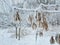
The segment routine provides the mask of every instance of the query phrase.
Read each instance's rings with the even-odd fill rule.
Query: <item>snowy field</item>
[[[27,28],[29,27],[24,28],[29,31],[26,31],[30,33],[29,34],[25,36],[21,37],[21,39],[19,40],[15,38],[15,28],[13,27],[14,28],[10,28],[2,29],[1,27],[0,32],[0,45],[60,45],[55,42],[55,44],[50,44],[50,38],[53,34],[54,37],[56,33],[57,34],[59,31],[60,33],[60,26],[58,26],[58,30],[56,25],[55,27],[49,26],[52,28],[48,28],[50,29],[46,32],[47,31],[43,31],[43,36],[40,37],[40,36],[37,37],[37,41],[36,38],[35,39],[36,35],[35,31],[37,30],[32,30],[32,28],[31,27]],[[57,31],[56,32],[56,30],[57,30]]]

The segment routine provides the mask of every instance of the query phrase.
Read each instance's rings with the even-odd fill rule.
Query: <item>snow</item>
[[[14,30],[15,31],[15,28],[14,27],[13,28],[0,29],[0,45],[52,45],[50,44],[50,38],[53,35],[55,36],[55,33],[56,33],[60,31],[60,26],[58,26],[58,29],[57,29],[57,26],[56,27],[54,27],[54,30],[53,27],[52,28],[49,28],[49,31],[46,32],[46,31],[43,31],[44,32],[44,35],[42,37],[39,36],[37,37],[37,41],[35,37],[36,37],[35,32],[34,30],[32,30],[32,28],[30,26],[29,28],[27,27],[25,29],[27,29],[27,32],[30,31],[30,34],[26,35],[26,36],[21,37],[21,39],[19,40],[15,38],[15,36],[14,37],[11,37],[11,35],[15,34]],[[53,45],[58,45],[55,41],[55,44],[53,44]],[[7,32],[10,31],[10,30],[14,32]],[[58,30],[56,31],[56,30]],[[53,30],[52,29],[53,29]]]
[[[56,4],[46,4],[47,5],[43,4],[44,2],[44,0],[41,0],[42,1],[40,4],[40,0],[19,0],[18,1],[16,0],[0,0],[0,45],[59,45],[58,42],[57,44],[55,40],[55,44],[50,44],[50,37],[53,36],[54,36],[55,38],[56,34],[60,33],[60,15],[59,17],[60,13],[60,0],[56,1]],[[39,28],[39,26],[37,29],[33,30],[32,27],[29,26],[28,23],[27,19],[29,15],[33,15],[35,18],[36,14],[36,11],[46,14],[47,19],[48,23],[48,27],[49,25],[48,30],[48,31],[43,30],[43,28]],[[21,36],[20,34],[21,38],[19,41],[19,36],[17,40],[16,38],[16,33],[15,35],[16,31],[16,28],[15,30],[16,23],[18,23],[17,25],[19,29],[20,25],[21,24]],[[17,22],[13,20],[15,19],[13,19],[16,13],[16,11],[19,11],[19,15],[20,15],[22,19],[21,23],[20,23]],[[38,32],[39,33],[41,30],[43,32],[43,36],[39,36],[39,34],[37,37],[37,41],[36,38],[36,33]],[[55,10],[55,8],[59,8],[57,9],[59,10]],[[45,3],[48,1],[45,0]],[[18,31],[17,31],[18,33],[20,32]],[[39,1],[39,3],[37,2]],[[46,8],[47,6],[47,10]],[[58,22],[58,26],[57,24]],[[58,7],[57,6],[58,4]],[[35,20],[34,21],[35,23]]]

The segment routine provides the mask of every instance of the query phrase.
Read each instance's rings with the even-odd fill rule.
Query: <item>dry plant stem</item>
[[[21,28],[19,28],[19,41],[20,39],[20,32]]]
[[[19,34],[19,41],[20,39],[20,35],[21,31],[20,33],[21,27],[21,21],[20,23]]]
[[[37,33],[36,31],[36,38],[35,36],[37,42],[38,31]]]
[[[16,40],[17,38],[17,26],[16,28]]]

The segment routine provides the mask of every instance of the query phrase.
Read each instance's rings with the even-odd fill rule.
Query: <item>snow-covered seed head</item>
[[[21,18],[18,12],[16,12],[15,20],[17,21],[21,21]]]
[[[43,32],[39,32],[39,36],[43,36]]]
[[[51,44],[54,44],[55,42],[55,40],[53,36],[51,36],[50,41]]]
[[[32,29],[36,29],[37,27],[37,26],[33,21],[32,25]]]
[[[32,24],[34,17],[30,15],[29,14],[28,21]]]

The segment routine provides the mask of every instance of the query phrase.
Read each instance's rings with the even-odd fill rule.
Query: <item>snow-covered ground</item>
[[[60,33],[60,26],[56,27],[58,26],[52,27],[51,25],[48,31],[43,31],[43,36],[40,37],[39,34],[36,41],[36,32],[35,34],[36,30],[32,30],[32,28],[31,27],[27,28],[29,27],[24,28],[27,30],[28,33],[29,31],[28,35],[26,35],[22,37],[21,38],[20,40],[16,39],[15,36],[15,28],[13,27],[8,28],[4,29],[1,28],[0,31],[0,45],[51,45],[50,42],[50,38],[51,36],[55,36],[59,31]],[[56,43],[52,45],[59,45],[59,44],[55,42]]]

